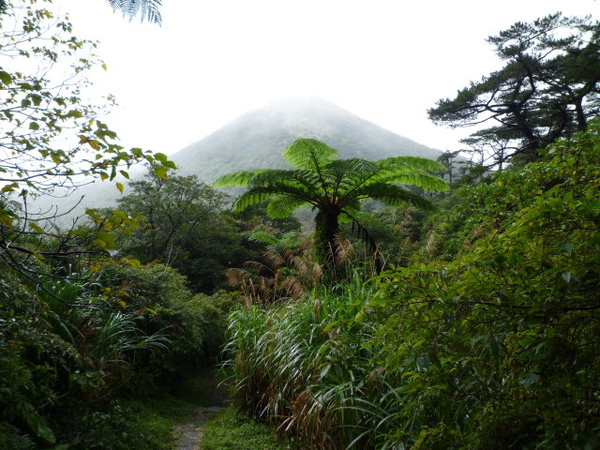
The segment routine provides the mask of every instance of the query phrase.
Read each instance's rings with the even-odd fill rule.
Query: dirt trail
[[[202,406],[197,408],[194,414],[186,424],[174,427],[174,435],[177,441],[176,450],[198,450],[203,436],[202,425],[206,423],[218,412],[223,409],[223,406],[214,406],[204,407]]]
[[[202,427],[220,411],[225,408],[227,397],[226,389],[219,385],[219,382],[211,368],[201,368],[195,375],[198,382],[197,388],[203,397],[202,406],[198,406],[195,411],[186,424],[174,427],[173,434],[176,440],[176,450],[199,450],[203,434]]]

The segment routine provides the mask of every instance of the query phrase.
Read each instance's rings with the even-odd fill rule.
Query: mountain
[[[314,98],[295,98],[273,102],[260,109],[250,111],[210,135],[170,156],[184,174],[197,174],[202,181],[211,182],[219,176],[231,172],[264,168],[284,168],[289,167],[280,154],[297,138],[315,138],[338,150],[342,159],[357,157],[370,160],[376,160],[394,156],[418,156],[432,159],[436,159],[442,152],[417,143],[361,118],[325,100]]]
[[[288,167],[281,154],[294,140],[301,137],[318,139],[339,151],[342,159],[357,157],[369,160],[376,160],[394,156],[417,156],[436,159],[442,152],[417,143],[363,119],[325,100],[314,98],[297,98],[275,101],[262,108],[248,112],[210,135],[170,156],[180,169],[181,174],[197,174],[202,182],[210,183],[221,175],[237,171],[265,168],[284,168]],[[75,216],[83,214],[86,208],[101,208],[114,206],[119,194],[115,186],[110,183],[95,182],[79,189],[68,197],[58,198],[46,197],[35,201],[35,207],[41,211],[48,211],[51,205],[58,205],[59,211],[67,211],[74,208],[61,222],[68,222]],[[132,168],[131,172],[135,178],[141,176],[142,168]]]

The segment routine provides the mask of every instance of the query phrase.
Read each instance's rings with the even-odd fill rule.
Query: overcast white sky
[[[457,91],[499,67],[499,62],[485,39],[517,21],[528,21],[561,10],[567,15],[600,15],[600,2],[596,0],[420,0],[163,0],[163,27],[127,20],[112,12],[106,0],[54,0],[62,9],[69,12],[78,35],[102,41],[99,51],[110,70],[95,77],[96,88],[116,95],[120,105],[107,121],[119,134],[124,144],[167,153],[173,153],[213,132],[245,112],[279,98],[306,95],[322,97],[370,121],[423,144],[443,150],[459,149],[458,140],[469,133],[464,130],[452,131],[429,123],[426,112],[440,98],[453,96]]]

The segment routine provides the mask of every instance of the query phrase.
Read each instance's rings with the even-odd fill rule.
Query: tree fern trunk
[[[334,280],[338,278],[337,275],[341,265],[338,260],[337,253],[337,242],[336,237],[339,233],[339,211],[324,211],[320,210],[316,215],[315,220],[315,243],[316,259],[325,269],[325,278]]]

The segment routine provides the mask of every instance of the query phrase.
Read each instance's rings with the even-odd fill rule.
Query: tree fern
[[[214,183],[218,186],[247,186],[246,192],[239,196],[233,205],[238,212],[254,204],[269,200],[267,211],[272,218],[285,218],[300,206],[311,205],[318,212],[315,219],[317,250],[321,262],[330,267],[338,263],[339,220],[360,210],[360,201],[368,199],[377,199],[390,206],[398,206],[404,203],[410,203],[420,208],[431,209],[432,205],[430,201],[405,189],[402,185],[413,185],[428,191],[443,191],[447,189],[445,181],[429,172],[443,169],[442,165],[434,161],[415,157],[395,157],[377,161],[370,161],[358,158],[342,160],[337,159],[338,151],[315,139],[297,139],[282,154],[294,169],[276,169],[238,172],[222,176]]]

